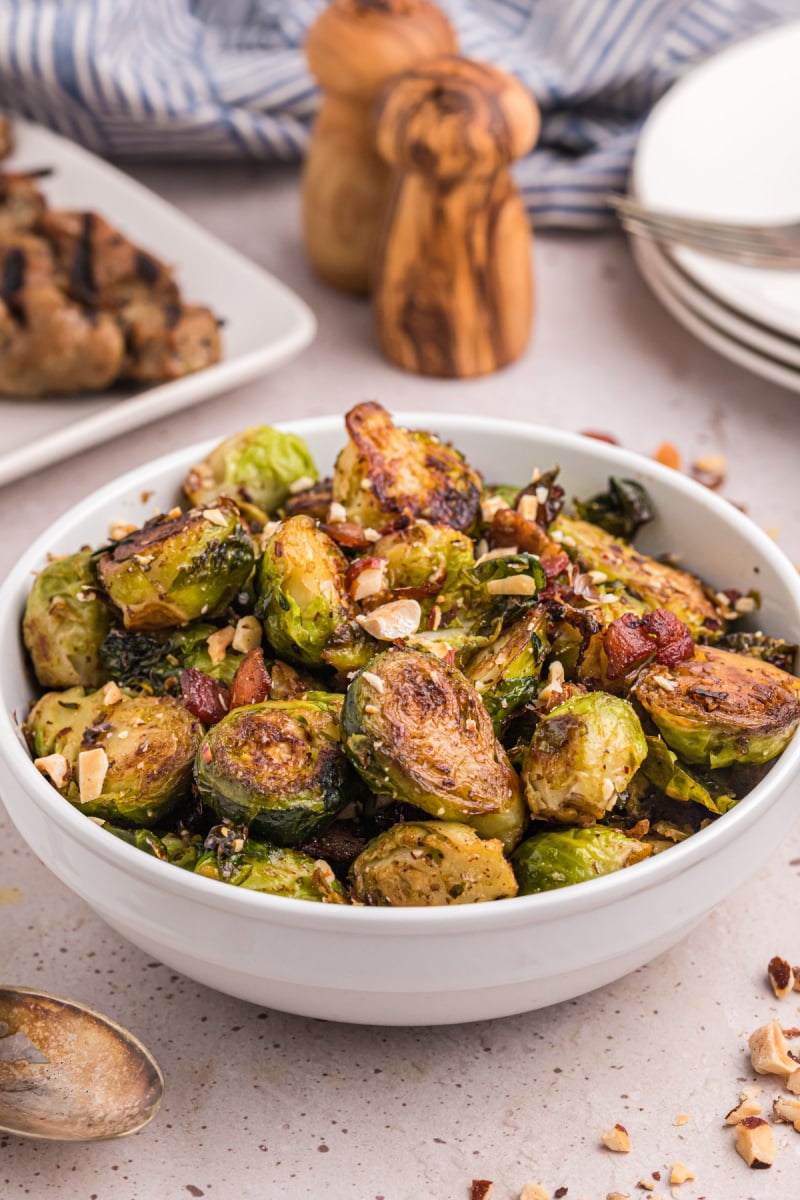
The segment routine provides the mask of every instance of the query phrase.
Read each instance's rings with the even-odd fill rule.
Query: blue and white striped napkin
[[[45,124],[105,156],[297,161],[302,157],[318,97],[301,52],[304,33],[326,0],[2,0],[0,7],[0,104]],[[458,30],[463,52],[511,70],[535,94],[543,113],[542,137],[534,154],[516,165],[517,179],[535,225],[592,229],[612,223],[602,195],[623,188],[639,129],[650,108],[682,72],[726,44],[798,13],[798,0],[440,0]]]

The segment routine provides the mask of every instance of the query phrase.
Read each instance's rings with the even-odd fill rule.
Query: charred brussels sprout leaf
[[[82,551],[48,564],[37,576],[27,600],[23,623],[23,638],[39,682],[44,687],[65,688],[77,685],[95,687],[108,678],[100,654],[100,647],[110,627],[111,617],[109,606],[99,592],[91,551]]]
[[[725,628],[719,613],[707,596],[699,580],[691,574],[642,554],[620,537],[614,537],[592,523],[559,516],[551,530],[571,539],[581,557],[590,569],[600,570],[611,580],[618,581],[644,601],[649,609],[669,609],[687,625],[694,638],[715,636]]]
[[[184,869],[193,870],[203,850],[202,840],[199,836],[183,835],[172,833],[159,834],[147,829],[126,829],[106,822],[103,827],[108,832],[130,845],[163,861],[169,862]]]
[[[38,757],[61,753],[71,768],[70,778],[61,791],[66,798],[87,815],[146,827],[166,816],[188,790],[200,728],[180,702],[171,697],[125,694],[118,701],[106,702],[104,689],[87,695],[78,687],[62,693],[49,693],[41,698],[31,711],[25,727]],[[107,771],[99,778],[100,790],[82,788],[82,752],[102,749],[107,759]]]
[[[304,479],[311,485],[317,481],[318,473],[312,457],[304,441],[298,435],[279,431],[268,426],[258,426],[247,429],[225,440],[211,452],[205,462],[192,468],[184,484],[184,491],[193,505],[207,507],[223,496],[231,498],[248,518],[264,522],[286,503],[292,484]]]
[[[461,454],[429,433],[396,428],[387,411],[374,401],[357,406],[346,415],[346,423],[349,440],[336,462],[333,486],[333,499],[345,506],[349,520],[378,530],[400,514],[463,530],[471,529],[478,520],[481,485],[480,475],[468,465]]]
[[[433,525],[427,522],[418,522],[384,536],[373,547],[374,556],[387,560],[387,586],[392,593],[411,594],[418,599],[457,592],[466,583],[466,574],[474,565],[473,542],[466,535],[448,526]]]
[[[596,495],[585,502],[575,501],[575,509],[583,520],[598,526],[613,536],[631,540],[642,526],[652,520],[655,514],[648,494],[640,484],[632,480],[610,476],[608,491]]]
[[[676,754],[658,737],[647,736],[648,754],[640,773],[661,792],[672,799],[697,803],[716,814],[728,811],[736,802],[736,798],[720,788],[709,788],[691,775],[679,762]]]
[[[695,657],[668,669],[660,666],[647,671],[635,688],[636,697],[655,723],[668,746],[687,762],[717,768],[736,763],[765,763],[782,752],[800,721],[800,681],[768,662],[713,647],[697,647]]]
[[[572,698],[555,708],[539,722],[524,760],[522,774],[529,808],[535,818],[587,826],[603,818],[614,806],[620,793],[625,791],[647,755],[647,746],[641,726],[632,705],[622,699],[599,691]]]
[[[342,890],[326,863],[314,859],[299,851],[266,844],[243,836],[239,841],[206,850],[199,858],[193,870],[197,874],[221,881],[246,890],[297,899],[321,902],[346,903]],[[205,844],[213,843],[213,829]]]
[[[268,541],[259,568],[261,598],[257,610],[264,621],[267,638],[278,653],[302,664],[313,666],[320,663],[326,643],[335,630],[352,615],[352,606],[346,590],[347,560],[335,544],[310,517],[300,515],[284,521]]]
[[[238,509],[232,501],[222,497],[213,508],[191,510],[176,517],[158,517],[107,549],[98,558],[98,572],[102,583],[114,604],[120,609],[126,629],[148,631],[184,625],[206,615],[212,616],[225,609],[245,585],[254,563],[253,543],[249,533],[241,526]]]
[[[720,647],[753,658],[768,662],[789,673],[793,672],[797,654],[797,645],[782,639],[755,632],[736,631],[727,634],[716,644]]]
[[[152,691],[159,694],[173,685],[177,691],[177,681],[182,670],[188,668],[199,670],[229,687],[244,656],[229,648],[221,662],[212,663],[207,640],[217,631],[217,626],[205,623],[200,623],[155,636],[151,634],[111,632],[100,647],[100,656],[106,668],[106,675],[122,686]]]
[[[538,689],[542,666],[547,650],[546,616],[543,610],[536,608],[520,618],[506,629],[486,647],[471,655],[464,669],[464,674],[477,690],[498,732],[517,709],[535,698]]]
[[[513,870],[503,855],[503,844],[497,839],[482,840],[470,826],[450,821],[414,821],[396,825],[372,840],[357,857],[350,871],[354,897],[362,903],[381,906],[432,906],[474,903],[495,900],[516,895],[517,886]]]
[[[469,823],[483,838],[499,837],[506,847],[516,845],[525,824],[525,812],[517,777],[495,735],[490,718],[476,691],[462,673],[427,653],[414,650],[389,650],[373,659],[354,679],[346,695],[342,724],[347,754],[372,791],[410,803],[437,817]]]
[[[512,864],[519,886],[519,895],[533,894],[568,886],[612,873],[643,860],[653,852],[651,846],[610,827],[594,825],[588,827],[544,831],[524,840],[512,856]]]
[[[209,730],[201,742],[195,762],[195,784],[202,799],[223,821],[247,825],[253,834],[281,845],[296,845],[308,840],[328,825],[347,802],[348,765],[340,743],[338,715],[342,697],[311,693],[303,700],[265,702],[235,709]]]

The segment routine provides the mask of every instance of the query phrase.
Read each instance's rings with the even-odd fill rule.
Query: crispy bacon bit
[[[603,636],[603,642],[609,665],[607,678],[615,679],[624,675],[636,664],[655,652],[657,663],[671,667],[693,655],[695,645],[688,627],[670,610],[657,609],[641,618],[632,613],[623,614],[609,625]]]
[[[360,525],[354,522],[343,521],[332,523],[321,523],[320,528],[335,542],[340,546],[349,549],[357,549],[362,550],[368,548],[371,543],[371,539],[367,537],[365,529]]]
[[[193,668],[187,668],[181,671],[180,680],[183,702],[188,711],[206,726],[214,725],[225,716],[230,706],[230,695],[226,687],[203,672]]]
[[[238,668],[233,680],[230,693],[229,708],[231,709],[247,705],[260,703],[267,699],[271,685],[271,678],[265,665],[263,650],[259,646],[249,651],[244,657]]]
[[[494,546],[517,546],[519,551],[536,554],[541,557],[557,555],[562,548],[550,539],[544,529],[533,521],[526,520],[518,511],[508,508],[495,513],[491,527],[491,539]]]
[[[568,555],[563,551],[551,557],[542,559],[542,567],[549,582],[568,569],[570,562]]]
[[[619,441],[614,436],[604,432],[591,430],[585,430],[580,432],[582,436],[603,442],[612,445],[620,445]]]

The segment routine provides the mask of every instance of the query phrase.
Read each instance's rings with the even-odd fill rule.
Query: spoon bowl
[[[63,1141],[96,1141],[132,1134],[148,1123],[156,1113],[163,1097],[164,1083],[160,1067],[145,1046],[131,1033],[104,1016],[77,1002],[23,988],[1,987],[0,992],[0,1131],[21,1136]]]

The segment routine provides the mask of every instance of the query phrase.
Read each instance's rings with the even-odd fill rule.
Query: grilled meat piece
[[[125,306],[118,317],[125,336],[126,358],[121,377],[142,382],[156,382],[176,379],[205,368],[220,360],[221,344],[218,320],[211,310],[203,306],[138,301]]]
[[[10,235],[0,242],[0,299],[7,303],[13,303],[14,294],[24,286],[36,286],[52,283],[55,269],[52,251],[45,240],[32,234],[19,233]]]
[[[38,175],[21,173],[2,173],[0,177],[0,239],[5,240],[12,235],[34,231],[46,211],[46,202],[37,185]]]
[[[108,314],[87,313],[69,300],[55,286],[28,284],[9,290],[0,302],[0,394],[34,396],[102,389],[118,376],[123,359],[125,341],[117,324]]]

